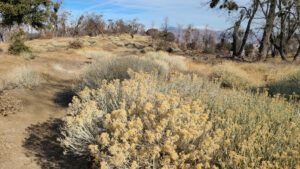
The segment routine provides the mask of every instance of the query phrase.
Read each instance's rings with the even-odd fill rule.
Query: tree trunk
[[[246,30],[244,34],[244,36],[242,42],[242,43],[238,52],[237,56],[240,57],[243,51],[248,39],[249,33],[250,35],[251,25],[253,20],[256,13],[258,9],[259,3],[258,5],[259,1],[256,0],[253,5],[253,11],[251,15],[249,14],[250,15],[249,18],[247,25]]]
[[[282,60],[287,61],[287,59],[284,49],[285,46],[283,44],[281,38],[280,39],[280,45],[277,44],[274,37],[270,36],[270,41],[274,47],[276,51],[277,50],[278,51],[280,55]]]
[[[233,33],[232,38],[233,36],[232,49],[233,53],[232,58],[239,57],[238,53],[239,49],[238,43],[239,39],[238,36],[238,32],[240,28],[240,26],[244,16],[242,13],[238,21],[235,22]]]
[[[294,61],[298,61],[300,57],[300,44],[297,51],[297,52],[294,57]]]
[[[282,47],[279,49],[279,52],[282,60],[285,61],[287,61],[287,58],[284,51]]]
[[[300,39],[298,38],[297,37],[298,43],[298,48],[296,54],[294,56],[294,61],[298,61],[300,58]]]
[[[270,37],[273,29],[273,25],[276,15],[276,10],[277,0],[271,0],[271,2],[270,9],[267,17],[266,18],[266,24],[264,30],[263,36],[260,44],[259,53],[259,60],[266,60],[268,52],[268,50],[270,43]]]

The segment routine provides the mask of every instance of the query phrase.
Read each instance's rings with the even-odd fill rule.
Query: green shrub
[[[217,43],[216,46],[216,51],[219,52],[225,52],[223,51],[228,52],[232,50],[232,44],[228,42],[219,42],[221,43]]]
[[[28,48],[24,43],[24,32],[19,32],[15,34],[14,34],[12,38],[13,40],[11,44],[9,46],[8,53],[14,55],[19,55],[23,52],[30,52],[29,46]]]
[[[221,87],[229,88],[242,89],[246,89],[252,87],[253,83],[251,79],[249,77],[247,73],[242,70],[229,65],[219,65],[215,67],[214,67],[210,76],[210,79],[214,81],[216,81],[220,83]]]
[[[159,36],[159,30],[154,28],[150,29],[148,29],[146,33],[146,35],[150,36],[154,39],[157,39]]]
[[[176,38],[174,34],[175,33],[169,32],[165,33],[167,32],[160,32],[159,34],[160,38],[165,40],[166,41],[170,42],[174,42]]]

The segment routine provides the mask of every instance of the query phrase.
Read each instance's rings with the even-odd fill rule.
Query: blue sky
[[[81,13],[86,12],[93,12],[100,13],[104,15],[105,19],[116,19],[123,18],[124,20],[128,20],[136,18],[142,23],[149,27],[150,27],[154,21],[155,27],[160,27],[165,17],[168,17],[171,26],[177,26],[177,24],[181,24],[185,26],[189,24],[193,24],[195,26],[208,26],[216,30],[220,30],[228,28],[231,24],[228,19],[227,13],[219,11],[215,9],[211,9],[206,5],[203,4],[209,0],[63,0],[63,9],[72,11],[73,17],[78,17]]]

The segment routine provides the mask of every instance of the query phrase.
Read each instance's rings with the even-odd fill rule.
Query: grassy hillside
[[[111,36],[106,35],[95,37],[40,39],[25,42],[33,53],[24,53],[19,56],[7,55],[8,45],[4,43],[0,44],[2,51],[0,57],[0,168],[300,168],[300,162],[300,65],[296,63],[284,63],[272,58],[267,62],[251,63],[235,62],[209,55],[204,55],[194,60],[185,56],[179,51],[172,53],[160,52],[149,38],[144,36],[136,36],[132,39],[129,35]]]

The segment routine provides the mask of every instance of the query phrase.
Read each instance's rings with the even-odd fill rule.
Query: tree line
[[[1,21],[0,34],[0,40],[5,41],[12,38],[17,42],[11,45],[22,45],[23,41],[24,32],[31,32],[31,38],[46,37],[62,37],[93,36],[108,34],[119,34],[128,33],[132,38],[136,34],[146,35],[151,36],[153,40],[159,40],[164,47],[174,42],[183,50],[200,50],[204,53],[211,53],[229,51],[232,58],[237,58],[242,60],[253,51],[254,46],[249,39],[255,37],[259,45],[257,54],[255,56],[257,60],[266,60],[270,52],[273,56],[280,55],[282,60],[286,60],[292,54],[295,61],[300,58],[300,35],[299,31],[300,17],[300,0],[248,0],[247,3],[241,1],[229,0],[210,0],[210,7],[227,11],[230,15],[235,17],[233,26],[219,35],[219,42],[216,44],[216,36],[214,32],[207,29],[202,33],[191,25],[189,25],[185,28],[181,25],[177,26],[176,32],[170,31],[167,17],[159,30],[153,27],[148,29],[136,19],[125,21],[123,19],[113,20],[104,20],[103,15],[94,13],[85,13],[76,19],[74,19],[69,11],[61,11],[61,7],[62,1],[42,0],[2,0],[0,3],[0,17]],[[18,33],[10,35],[13,30]]]
[[[294,61],[300,58],[300,35],[299,31],[300,21],[300,0],[249,0],[246,2],[231,0],[210,0],[210,7],[228,11],[229,15],[235,15],[236,17],[233,27],[231,28],[232,34],[232,57],[244,59],[242,53],[249,38],[249,34],[255,34],[259,45],[259,50],[257,56],[257,60],[266,60],[269,53],[273,55],[279,54],[283,60],[287,60],[288,55],[293,54]]]

